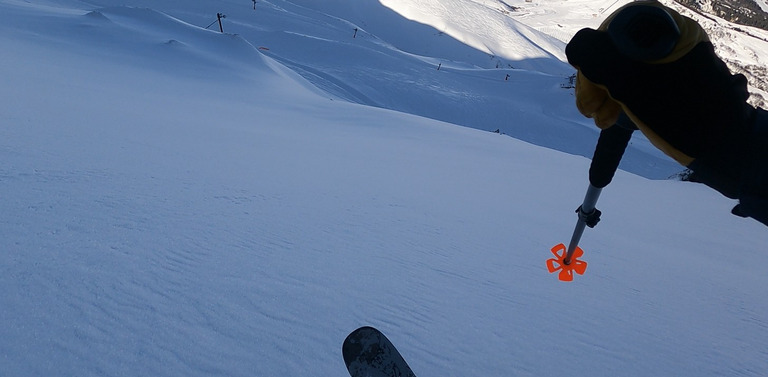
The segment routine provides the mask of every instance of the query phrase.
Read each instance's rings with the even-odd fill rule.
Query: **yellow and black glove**
[[[738,186],[744,140],[754,108],[747,104],[746,78],[742,75],[732,75],[723,61],[718,58],[704,30],[694,21],[655,1],[638,1],[627,4],[615,12],[597,29],[581,29],[565,47],[569,63],[578,69],[576,88],[576,101],[579,112],[594,119],[600,129],[611,128],[623,111],[654,145],[684,166],[694,166],[708,177],[715,177],[722,182],[704,182],[729,196],[737,195],[732,189]]]
[[[701,27],[692,19],[684,17],[655,1],[638,1],[626,5],[615,12],[597,30],[583,29],[576,34],[565,48],[568,60],[578,71],[576,94],[578,108],[585,116],[593,117],[600,128],[608,128],[617,118],[621,108],[656,146],[686,167],[694,158],[719,153],[724,141],[730,142],[748,116],[746,81],[743,75],[732,75],[725,64],[714,54],[714,48]]]

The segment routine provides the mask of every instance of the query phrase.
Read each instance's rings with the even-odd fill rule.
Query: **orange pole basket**
[[[573,281],[574,276],[574,272],[580,275],[585,273],[587,266],[587,262],[578,259],[583,255],[583,250],[577,246],[574,251],[568,264],[565,261],[567,254],[566,246],[562,243],[553,247],[550,251],[554,254],[555,258],[549,258],[546,262],[549,273],[553,273],[559,270],[560,271],[558,277],[560,281]]]

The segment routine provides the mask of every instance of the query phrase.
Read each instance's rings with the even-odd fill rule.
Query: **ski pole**
[[[568,266],[577,247],[586,226],[594,227],[597,223],[599,221],[600,211],[595,208],[598,199],[603,188],[598,188],[590,184],[588,188],[582,205],[577,209],[578,219],[575,229],[568,247],[566,255],[563,261]]]
[[[556,256],[547,260],[547,267],[550,273],[560,270],[559,279],[563,281],[572,281],[574,272],[581,275],[585,272],[587,265],[585,261],[578,260],[583,254],[583,250],[577,246],[579,242],[586,226],[593,227],[599,222],[600,218],[601,212],[595,208],[598,199],[602,189],[594,186],[590,184],[582,204],[576,211],[578,215],[578,219],[571,240],[567,249],[563,243],[554,246],[550,251]]]

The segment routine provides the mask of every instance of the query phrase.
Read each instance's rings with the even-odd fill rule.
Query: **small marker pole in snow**
[[[356,35],[358,31],[358,28],[355,28],[354,30],[353,39],[356,38]]]
[[[572,236],[571,240],[567,249],[563,243],[554,246],[550,251],[556,256],[547,260],[547,268],[550,273],[560,270],[559,277],[560,281],[572,281],[574,272],[581,275],[586,271],[587,263],[578,259],[583,255],[583,250],[577,246],[586,226],[594,227],[598,222],[601,213],[595,207],[602,189],[594,186],[590,184],[582,204],[577,210],[578,216],[578,220]]]
[[[223,33],[222,18],[226,18],[226,15],[225,15],[221,13],[217,13],[217,18],[220,29],[220,32]]]

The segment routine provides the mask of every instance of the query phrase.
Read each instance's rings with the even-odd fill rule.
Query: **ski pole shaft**
[[[583,202],[578,211],[579,213],[579,217],[570,242],[567,251],[566,255],[563,261],[567,264],[569,264],[572,256],[580,240],[586,226],[587,216],[592,213],[595,209],[596,204],[602,190],[602,188],[598,188],[590,184],[587,191]]]

